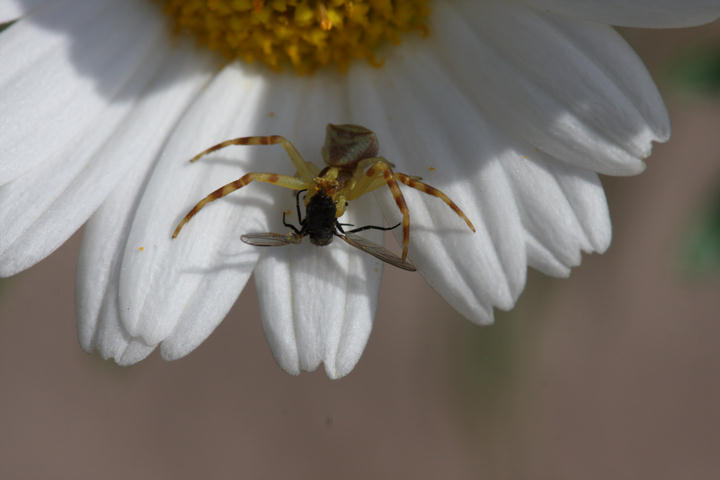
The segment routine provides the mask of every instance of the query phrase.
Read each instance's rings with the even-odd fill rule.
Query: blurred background
[[[587,256],[569,279],[557,280],[530,271],[527,287],[514,311],[498,313],[494,327],[475,327],[460,317],[417,276],[387,267],[375,327],[362,360],[350,375],[338,381],[329,381],[322,370],[292,378],[276,366],[261,330],[254,287],[249,283],[229,316],[206,342],[186,358],[168,364],[155,355],[135,366],[125,369],[83,352],[76,341],[73,282],[79,234],[41,264],[0,284],[0,479],[128,478],[340,478],[647,479],[720,479],[720,155],[720,23],[693,30],[623,30],[653,73],[670,110],[674,133],[669,144],[657,145],[644,174],[631,178],[604,178],[614,229],[613,244],[604,256]]]

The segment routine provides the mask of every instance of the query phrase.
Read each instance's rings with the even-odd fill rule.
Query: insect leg
[[[396,228],[401,224],[399,223],[391,227],[387,227],[375,226],[370,225],[357,228],[354,229],[347,232],[342,232],[345,233],[355,233],[366,230],[372,229],[386,231],[391,230]]]
[[[300,200],[299,198],[301,193],[307,191],[307,189],[302,189],[297,192],[296,197],[296,206],[298,218],[298,222],[302,225],[302,217],[300,207]]]
[[[188,222],[194,215],[208,203],[223,197],[248,184],[253,180],[276,185],[293,190],[299,190],[307,187],[307,184],[300,179],[291,176],[268,173],[262,173],[255,172],[246,174],[242,177],[219,188],[208,195],[195,205],[188,213],[178,225],[172,234],[172,238],[176,238],[184,224]]]
[[[296,234],[300,235],[301,233],[295,226],[291,224],[286,222],[286,214],[284,211],[282,219],[283,225],[292,229]]]
[[[284,148],[291,159],[298,172],[298,174],[305,182],[310,183],[314,175],[313,171],[317,168],[311,168],[309,162],[305,162],[299,152],[292,143],[283,137],[278,135],[270,136],[257,136],[243,137],[227,140],[211,147],[201,152],[191,159],[190,162],[194,162],[203,156],[231,145],[268,145],[281,144]]]

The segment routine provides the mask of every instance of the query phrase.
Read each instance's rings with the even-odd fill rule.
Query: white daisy
[[[581,252],[605,251],[612,237],[607,206],[597,174],[628,175],[642,172],[653,141],[666,141],[670,127],[664,105],[640,60],[609,24],[650,27],[686,26],[711,21],[720,15],[720,0],[618,0],[434,1],[429,18],[416,21],[426,1],[370,2],[381,13],[363,14],[361,1],[330,0],[305,12],[292,1],[207,0],[212,14],[243,11],[227,23],[236,36],[222,33],[230,44],[252,45],[237,55],[276,64],[288,58],[298,70],[311,70],[325,61],[346,60],[350,54],[384,61],[381,69],[366,62],[350,62],[346,74],[323,68],[312,75],[272,72],[237,61],[221,67],[215,55],[168,34],[168,19],[155,2],[144,0],[2,0],[0,22],[16,21],[0,35],[0,274],[10,276],[45,258],[87,221],[77,275],[79,337],[84,348],[125,365],[139,361],[159,345],[164,358],[177,359],[197,347],[221,321],[254,272],[266,335],[278,363],[290,373],[316,369],[321,362],[332,379],[348,374],[360,357],[373,324],[382,269],[381,261],[338,242],[324,248],[306,244],[265,250],[242,244],[240,234],[265,231],[284,232],[280,212],[294,208],[293,194],[271,185],[254,184],[202,210],[174,241],[169,234],[188,209],[207,193],[249,171],[295,173],[281,147],[231,147],[191,165],[187,159],[225,138],[279,133],[292,141],[306,159],[318,163],[326,123],[355,123],[376,131],[382,154],[403,172],[419,175],[454,199],[478,228],[475,235],[438,199],[405,188],[412,225],[409,257],[429,283],[463,315],[475,323],[491,323],[494,308],[511,309],[524,286],[527,265],[554,276],[565,276],[581,259]],[[425,22],[429,35],[405,35],[402,44],[373,55],[371,48],[336,47],[307,53],[308,44],[328,42],[311,35],[300,41],[293,27],[339,35],[341,26],[390,37]],[[375,199],[368,195],[352,203],[343,221],[360,225],[384,223]],[[279,36],[266,40],[257,29],[250,40],[242,35],[260,17]],[[399,216],[389,194],[383,190],[377,196],[391,224]],[[204,40],[224,51],[208,15]],[[273,24],[272,8],[289,8],[291,22]],[[182,25],[184,9],[166,1],[167,9]],[[381,243],[382,232],[368,232],[367,237]],[[398,19],[382,27],[377,19]]]

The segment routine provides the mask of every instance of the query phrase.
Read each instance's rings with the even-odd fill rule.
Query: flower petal
[[[118,364],[127,365],[138,362],[151,353],[155,346],[133,339],[121,325],[117,297],[121,246],[126,236],[119,234],[118,230],[127,230],[127,200],[133,199],[125,193],[136,189],[140,184],[136,175],[109,198],[101,208],[90,220],[85,228],[76,277],[76,307],[78,318],[78,337],[81,345],[89,354],[96,350],[104,359],[113,358]]]
[[[276,360],[288,373],[297,374],[302,370],[313,371],[323,362],[328,377],[335,379],[342,377],[351,371],[359,359],[368,340],[376,310],[382,270],[381,261],[336,239],[330,246],[318,247],[306,241],[300,245],[274,249],[262,255],[255,272],[255,276],[264,330]],[[354,201],[342,221],[360,225],[382,225],[382,217],[372,198],[366,197]],[[362,236],[380,244],[384,241],[382,232],[366,231]]]
[[[77,272],[76,301],[79,335],[83,347],[89,351],[97,349],[104,358],[114,357],[119,363],[141,360],[136,356],[125,354],[130,336],[120,327],[117,306],[117,290],[119,283],[119,270],[132,218],[137,206],[137,200],[157,156],[171,129],[192,98],[209,77],[206,55],[196,55],[178,49],[170,57],[165,69],[153,84],[162,88],[143,96],[134,109],[132,117],[123,123],[97,158],[111,165],[131,165],[130,171],[112,180],[119,183],[109,197],[86,225]],[[78,191],[85,192],[101,181],[108,182],[106,178],[88,180]],[[72,223],[73,214],[71,210],[58,216]],[[69,206],[73,202],[63,202]]]
[[[239,136],[282,134],[292,141],[300,151],[308,151],[308,146],[318,150],[324,130],[327,108],[312,108],[318,99],[317,91],[323,92],[321,97],[324,101],[327,93],[335,87],[336,83],[323,76],[318,79],[298,79],[291,76],[277,76],[271,78],[262,91],[258,91],[258,103],[254,110],[248,113],[247,123],[238,124],[230,130],[226,126],[217,130],[230,132],[223,138],[217,137],[217,131],[210,131],[216,141]],[[212,281],[203,284],[188,304],[173,334],[162,343],[161,352],[166,359],[175,359],[189,352],[207,337],[222,319],[214,310],[214,305],[226,300],[213,298],[218,294],[218,286],[229,282],[222,275],[232,275],[232,268],[228,268]],[[279,197],[291,205],[295,201],[294,192],[258,183],[243,191],[232,206],[239,221],[238,233],[232,237],[235,243],[240,234],[265,231],[284,231],[287,227],[282,226],[280,213],[284,207],[275,206]],[[250,171],[264,171],[290,174],[294,173],[294,168],[285,151],[277,146],[272,148],[264,147],[236,147],[238,151],[231,156],[240,155],[251,160],[245,164],[237,163],[233,170],[234,179]],[[254,267],[257,255],[264,250],[252,248],[252,262],[242,265],[243,269]],[[286,115],[288,111],[307,111],[304,116]],[[237,296],[247,280],[246,276],[234,295]],[[314,121],[314,115],[322,115],[322,122]],[[311,84],[320,82],[320,87],[312,88]],[[246,207],[256,204],[252,212]],[[200,161],[212,162],[211,157]],[[249,248],[241,243],[236,243],[243,248]],[[203,147],[212,146],[212,140]],[[262,205],[258,204],[258,199],[263,199]],[[228,235],[225,231],[217,235]],[[231,157],[229,152],[224,156]]]
[[[3,149],[0,159],[0,184],[4,184],[41,165],[50,163],[61,152],[81,148],[95,129],[102,128],[103,113],[109,107],[115,109],[131,103],[134,97],[127,95],[133,91],[129,85],[139,66],[154,53],[156,41],[166,42],[163,19],[154,8],[139,0],[130,0],[131,6],[124,2],[91,2],[82,8],[65,9],[61,3],[55,8],[41,9],[11,26],[0,38],[0,55],[3,59],[3,68],[0,72],[0,127]]]
[[[313,371],[323,362],[329,378],[339,378],[350,372],[360,358],[370,333],[376,308],[382,269],[382,262],[337,240],[327,247],[316,247],[306,240],[302,245],[264,250],[255,272],[255,276],[264,330],[276,360],[288,373],[297,374],[302,370]],[[305,86],[300,94],[302,101],[299,107],[303,114],[293,133],[293,141],[307,160],[322,166],[319,150],[322,144],[327,123],[355,123],[355,117],[348,116],[344,77],[329,74],[305,79],[300,83]],[[382,225],[382,217],[372,198],[366,197],[353,201],[342,221],[360,225]],[[383,234],[376,231],[365,231],[362,236],[382,245]],[[275,216],[281,208],[288,208],[293,200],[288,199],[285,207],[276,207]]]
[[[663,103],[647,71],[629,46],[609,27],[538,14],[530,9],[490,1],[486,2],[461,2],[462,11],[456,11],[446,4],[438,3],[434,14],[436,34],[430,40],[437,43],[436,57],[479,108],[512,136],[517,136],[545,152],[570,164],[609,174],[622,175],[638,173],[645,167],[641,160],[650,154],[652,140],[665,141],[669,134],[669,121]]]
[[[596,174],[590,171],[566,165],[541,153],[516,144],[503,155],[502,164],[510,179],[526,233],[528,264],[549,275],[558,276],[568,276],[571,268],[581,263],[580,251],[603,253],[609,245],[611,238],[611,227],[607,204],[602,187]],[[525,156],[519,152],[528,152]]]
[[[132,103],[112,103],[102,114],[97,128],[86,134],[87,139],[77,148],[58,153],[52,161],[34,168],[19,178],[0,188],[0,199],[5,207],[0,213],[0,226],[4,233],[0,241],[0,274],[10,275],[28,267],[51,253],[81,226],[128,170],[137,167],[138,162],[154,158],[171,127],[189,100],[207,78],[209,62],[201,56],[177,49],[171,49],[169,42],[162,42],[166,48],[159,45],[152,47],[158,54],[150,57],[123,91],[140,99],[137,105]],[[148,84],[156,69],[163,71],[153,83]]]
[[[569,267],[580,263],[580,251],[604,250],[610,241],[610,227],[604,195],[595,174],[581,168],[565,165],[522,142],[506,136],[484,119],[443,70],[425,54],[417,53],[393,59],[380,76],[364,66],[353,71],[351,91],[356,93],[353,104],[355,114],[380,134],[381,150],[402,170],[403,158],[410,158],[417,171],[406,172],[412,175],[422,174],[428,183],[441,189],[457,202],[478,229],[475,235],[439,200],[407,188],[404,192],[411,212],[411,257],[431,285],[464,316],[478,323],[492,322],[492,307],[511,308],[524,285],[527,262],[550,274],[567,275]],[[383,193],[385,208],[393,223],[400,217],[390,195]]]
[[[61,3],[60,0],[3,0],[0,4],[0,24],[16,20],[26,15],[39,7],[42,7],[56,3]],[[64,1],[65,8],[68,8],[69,1]]]
[[[419,78],[411,63],[398,58],[385,67],[385,75],[381,76],[362,66],[353,74],[355,95],[354,111],[379,133],[382,152],[403,172],[410,163],[414,170],[404,172],[410,175],[422,175],[426,182],[442,190],[459,205],[475,225],[478,233],[472,234],[463,221],[451,212],[440,200],[405,187],[403,191],[410,209],[411,227],[410,258],[419,268],[428,282],[463,315],[478,323],[492,323],[492,305],[510,308],[524,285],[526,268],[522,230],[512,193],[504,171],[493,157],[495,153],[492,138],[485,138],[475,119],[470,119],[471,110],[457,107],[446,94],[452,90],[452,85],[440,76],[425,72]],[[382,192],[384,210],[392,223],[400,219],[397,207],[383,188]],[[385,115],[378,115],[377,104],[384,104]]]
[[[611,25],[634,27],[654,27],[658,28],[685,27],[711,22],[720,16],[720,6],[716,0],[613,0],[523,0],[529,5],[540,10],[556,13],[590,21]]]
[[[122,323],[130,334],[152,344],[169,339],[163,351],[168,358],[176,358],[201,341],[223,319],[246,282],[256,262],[258,253],[240,241],[240,234],[250,231],[261,231],[267,228],[266,208],[275,204],[278,188],[259,184],[211,204],[183,228],[176,240],[171,240],[171,233],[190,208],[210,192],[250,171],[279,171],[279,164],[289,171],[287,158],[281,148],[234,147],[221,151],[192,164],[187,161],[192,155],[224,139],[268,131],[265,123],[295,121],[288,116],[270,118],[267,112],[278,111],[277,107],[293,109],[295,92],[285,76],[273,77],[273,95],[267,95],[267,80],[232,65],[223,70],[200,96],[173,133],[145,189],[131,229],[121,271],[120,296]],[[195,333],[183,336],[182,331],[192,323]],[[190,313],[204,311],[203,317],[195,318]],[[206,303],[206,307],[197,307],[198,302]]]

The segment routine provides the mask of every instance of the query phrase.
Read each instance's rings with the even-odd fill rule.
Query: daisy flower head
[[[277,362],[291,374],[323,365],[331,378],[350,373],[366,345],[375,313],[383,262],[339,240],[324,248],[305,243],[266,250],[243,243],[240,236],[257,232],[288,232],[281,212],[295,210],[294,192],[258,182],[205,207],[174,240],[171,235],[188,210],[210,192],[253,171],[294,176],[296,167],[280,146],[230,146],[191,164],[187,159],[222,140],[238,137],[279,134],[291,142],[305,159],[323,169],[321,153],[327,123],[362,125],[376,133],[381,155],[402,171],[440,189],[461,208],[476,230],[475,234],[438,198],[407,187],[402,192],[410,213],[409,259],[437,291],[466,318],[481,325],[492,322],[494,308],[511,309],[524,286],[528,265],[554,276],[567,276],[584,252],[604,252],[612,237],[608,209],[597,174],[630,175],[642,172],[653,141],[666,141],[670,128],[665,106],[641,61],[610,25],[664,27],[696,25],[720,17],[720,0],[532,0],[518,1],[434,0],[367,1],[215,0],[184,2],[169,0],[6,0],[0,4],[0,22],[12,22],[0,36],[0,274],[10,276],[42,260],[85,223],[76,281],[79,336],[84,348],[126,365],[140,361],[158,346],[165,359],[178,359],[196,348],[222,320],[253,273],[265,332]],[[401,220],[396,197],[385,187],[352,200],[340,222],[356,225],[394,225]],[[367,230],[361,235],[381,245],[383,231]]]

